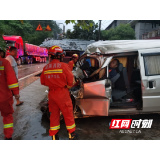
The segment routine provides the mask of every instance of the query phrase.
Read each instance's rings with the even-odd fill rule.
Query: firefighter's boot
[[[77,140],[78,139],[78,135],[74,132],[70,133],[69,134],[69,140]]]
[[[52,140],[59,140],[58,132],[57,134],[52,136]]]

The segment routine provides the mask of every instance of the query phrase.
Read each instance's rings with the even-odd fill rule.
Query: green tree
[[[122,24],[114,28],[112,28],[109,30],[102,30],[101,33],[101,39],[106,40],[130,40],[135,39],[135,33],[134,28],[133,30],[129,24]]]
[[[56,33],[62,33],[62,30],[57,24],[54,20],[4,20],[0,20],[0,47],[4,49],[6,46],[6,45],[2,37],[2,35],[13,35],[22,36],[23,40],[28,42],[29,43],[37,45],[40,45],[46,38],[51,37]],[[69,35],[69,37],[75,38],[75,37],[83,39],[94,39],[96,36],[95,26],[92,20],[66,20],[65,22],[66,24],[71,23],[73,23],[77,26],[74,32]],[[45,28],[48,23],[53,31],[52,32],[44,31],[35,31],[39,23],[39,22],[37,21],[43,21],[43,23],[40,23],[42,26],[42,28]],[[79,36],[79,32],[81,33]],[[82,31],[83,29],[84,31],[84,32]],[[66,36],[68,36],[67,33]]]
[[[73,28],[73,29],[72,33],[71,30],[67,30],[66,35],[67,38],[74,39],[79,39],[90,40],[94,40],[96,39],[98,35],[97,33],[98,29],[98,25],[97,23],[95,24],[96,23],[92,20],[85,20],[86,25],[89,25],[93,27],[88,28],[90,29],[84,28],[80,25],[78,24],[80,23],[76,23]],[[91,24],[93,25],[90,25]]]
[[[39,45],[45,40],[43,39],[45,39],[49,37],[53,37],[54,33],[61,33],[62,31],[62,29],[57,25],[55,21],[49,20],[40,21],[32,20],[22,20],[24,21],[16,20],[0,20],[0,47],[3,48],[5,47],[5,43],[3,41],[2,35],[15,35],[20,36],[22,37],[24,41],[29,41],[27,42],[32,44]],[[39,23],[40,23],[43,29],[45,29],[48,24],[51,27],[52,31],[36,31],[36,29]]]
[[[84,30],[89,30],[91,27],[92,29],[93,23],[90,21],[90,23],[86,23],[87,21],[87,20],[66,20],[65,23],[68,24],[70,23],[75,24],[80,27]],[[88,22],[89,22],[89,21],[88,21]]]

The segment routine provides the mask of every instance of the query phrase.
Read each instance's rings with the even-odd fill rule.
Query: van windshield
[[[89,57],[85,57],[87,58],[83,58],[80,62],[80,69],[87,72],[88,76],[90,76],[93,72],[99,68],[99,63],[97,59],[92,57],[93,58]]]

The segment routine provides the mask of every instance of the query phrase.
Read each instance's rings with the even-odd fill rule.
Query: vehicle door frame
[[[144,57],[147,56],[151,56],[160,55],[160,48],[154,48],[152,49],[148,49],[138,50],[138,57],[140,70],[141,76],[141,86],[142,92],[143,110],[141,111],[146,112],[153,112],[160,111],[160,74],[158,75],[146,75],[146,63]],[[153,86],[153,88],[151,88],[150,89],[149,84],[152,80]]]
[[[107,80],[105,79],[100,80],[91,82],[84,83],[84,94],[86,97],[81,99],[77,99],[76,101],[76,105],[78,105],[81,109],[83,115],[96,116],[108,116],[109,112],[110,105],[111,93],[106,93],[106,87],[105,85]],[[99,66],[99,69],[96,70],[100,71],[98,73],[105,67],[107,67],[113,57],[113,56],[106,58],[104,62]],[[102,96],[96,95],[96,89],[99,85],[102,90],[103,90],[103,93],[100,93],[101,95]],[[112,85],[108,86],[107,86],[111,91],[111,86]],[[92,98],[89,94],[91,94],[93,93],[93,96]],[[110,61],[106,59],[110,58]],[[107,70],[107,76],[108,74],[108,68]],[[100,61],[98,59],[99,63],[100,65]],[[105,63],[107,60],[108,64],[106,63]],[[93,90],[93,92],[90,90],[94,89]],[[87,88],[85,91],[85,87]],[[96,85],[95,86],[95,87],[92,86]],[[92,58],[94,57],[89,57]],[[88,92],[88,96],[87,95]],[[96,83],[97,82],[97,85]],[[110,97],[109,95],[110,94]]]

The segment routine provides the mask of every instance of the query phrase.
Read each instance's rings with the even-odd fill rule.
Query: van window
[[[160,55],[156,56],[145,56],[144,58],[145,70],[146,76],[156,75],[160,75]]]

